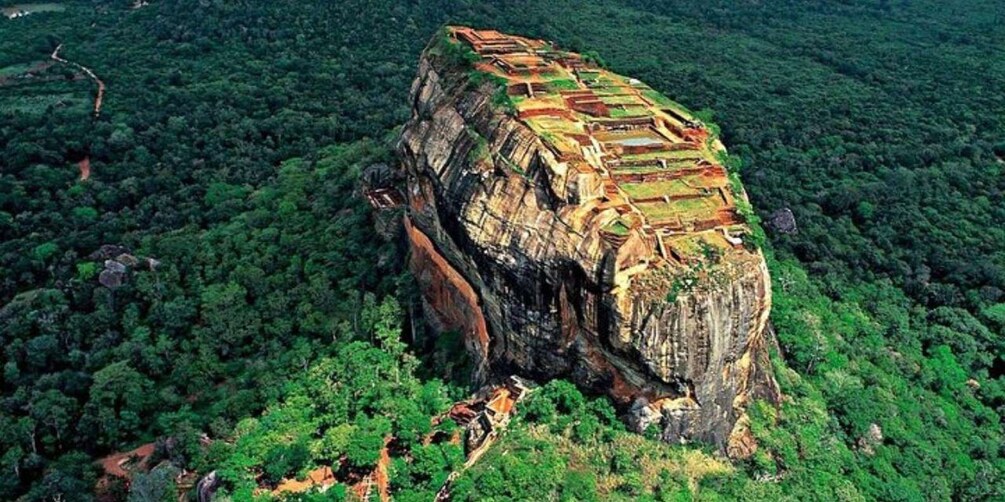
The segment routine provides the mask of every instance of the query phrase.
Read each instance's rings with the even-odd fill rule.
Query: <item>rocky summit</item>
[[[770,281],[746,194],[713,127],[640,81],[604,70],[594,58],[562,50],[550,42],[463,27],[449,27],[435,37],[423,53],[412,89],[412,117],[401,134],[398,150],[407,180],[406,230],[412,250],[410,265],[423,290],[427,317],[436,329],[461,331],[476,362],[476,379],[487,383],[513,373],[537,379],[568,378],[589,391],[606,393],[623,407],[633,428],[659,427],[666,442],[705,441],[740,457],[754,448],[743,414],[754,397],[777,402],[779,395],[768,358],[768,347],[774,343],[768,320],[771,303]]]

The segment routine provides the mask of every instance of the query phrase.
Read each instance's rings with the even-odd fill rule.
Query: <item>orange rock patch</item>
[[[466,279],[438,252],[429,238],[405,217],[405,228],[411,244],[411,255],[410,266],[421,286],[426,302],[436,315],[436,319],[444,330],[456,330],[462,333],[466,341],[475,347],[482,361],[487,360],[489,339],[485,320],[480,308],[478,296]]]

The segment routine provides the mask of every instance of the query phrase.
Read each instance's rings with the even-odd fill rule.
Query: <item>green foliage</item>
[[[507,80],[500,76],[476,69],[471,69],[468,73],[467,85],[473,88],[478,88],[484,85],[489,85],[493,86],[491,102],[492,105],[510,115],[516,115],[516,106],[512,99],[507,92]]]
[[[147,473],[137,474],[130,483],[128,502],[173,502],[178,500],[178,496],[175,478],[180,474],[180,470],[168,464],[156,467]]]
[[[742,158],[738,156],[729,154],[726,150],[718,150],[716,153],[716,158],[719,163],[726,168],[729,173],[738,173],[742,170],[743,164]]]
[[[33,250],[33,255],[36,259],[40,261],[44,261],[54,255],[58,251],[58,247],[55,243],[51,242],[47,242],[36,246]]]
[[[504,500],[547,500],[554,497],[561,487],[561,482],[565,477],[566,467],[562,458],[551,443],[543,440],[537,439],[521,431],[512,431],[505,447],[506,455],[501,455],[502,448],[493,448],[479,464],[477,468],[466,470],[464,476],[471,476],[471,483],[461,483],[455,495],[458,500],[483,500],[489,497]],[[471,486],[471,491],[463,491],[464,486]]]
[[[94,278],[97,274],[98,263],[93,262],[82,262],[77,264],[76,268],[77,272],[77,278],[82,281],[88,281]]]
[[[499,86],[493,94],[492,101],[493,106],[501,109],[506,113],[514,117],[517,113],[516,105],[508,94],[505,86]]]
[[[574,90],[578,89],[580,84],[576,80],[570,79],[554,79],[547,82],[549,89],[553,92],[558,92],[568,90]]]
[[[129,365],[128,361],[120,361],[111,364],[95,372],[82,419],[82,427],[85,431],[92,430],[96,432],[97,440],[104,445],[116,445],[136,434],[142,425],[142,419],[150,405],[150,380]]]
[[[314,161],[285,162],[277,177],[252,193],[219,186],[210,191],[216,210],[238,199],[230,218],[201,229],[189,226],[137,244],[135,255],[156,257],[162,264],[154,271],[134,270],[127,284],[113,293],[97,284],[98,263],[75,261],[71,270],[56,273],[73,283],[69,296],[56,290],[38,289],[21,294],[3,309],[0,332],[7,347],[4,363],[5,400],[11,391],[12,420],[0,420],[0,430],[25,427],[36,429],[34,443],[28,434],[5,432],[2,437],[8,465],[22,467],[14,483],[0,485],[4,494],[23,493],[31,480],[42,483],[41,469],[64,453],[86,448],[96,455],[132,445],[154,433],[182,436],[195,429],[209,432],[214,437],[229,434],[236,420],[256,414],[281,395],[288,379],[332,351],[332,341],[373,340],[396,357],[406,372],[416,364],[397,337],[400,308],[360,292],[370,290],[385,295],[395,286],[397,260],[385,259],[386,268],[373,268],[378,256],[394,256],[394,248],[373,239],[368,209],[363,201],[347,197],[362,166],[388,158],[386,149],[370,141],[347,147],[332,147],[319,152]],[[267,453],[272,456],[270,480],[297,473],[304,464],[303,458],[305,436],[302,432],[297,440],[281,440],[251,457],[262,463]],[[230,453],[216,443],[207,452],[193,447],[172,462],[213,469]],[[319,459],[346,454],[348,445],[329,437],[328,449],[317,447]],[[55,243],[45,243],[35,254],[39,260],[53,260],[62,255]],[[442,387],[424,390],[433,407],[443,404]],[[284,215],[278,208],[285,203],[293,203],[293,211]],[[421,425],[412,425],[413,434],[422,433]]]
[[[606,398],[587,398],[568,381],[552,381],[531,393],[518,407],[518,415],[498,442],[479,462],[463,473],[453,486],[451,495],[459,500],[526,500],[528,496],[538,500],[689,500],[689,485],[712,473],[731,474],[731,479],[742,480],[739,472],[729,470],[726,465],[700,452],[671,446],[657,439],[647,439],[626,430]],[[521,495],[519,489],[531,495]]]
[[[393,341],[400,344],[400,309],[392,299],[367,307],[361,314],[365,331],[374,333],[381,347],[362,340],[338,344],[335,351],[312,364],[303,374],[289,382],[279,403],[269,408],[260,418],[242,421],[231,433],[237,439],[235,448],[217,460],[226,491],[235,494],[253,488],[258,481],[273,487],[283,479],[297,477],[318,465],[328,465],[338,472],[342,465],[365,472],[375,467],[386,444],[393,439],[408,451],[408,456],[393,458],[390,470],[393,485],[404,493],[410,490],[421,492],[438,489],[449,473],[463,462],[463,453],[458,446],[446,443],[422,443],[431,430],[432,417],[443,413],[449,405],[444,385],[433,382],[423,383],[415,377],[413,359],[407,352],[388,348]],[[255,472],[261,472],[264,476],[255,480]],[[414,407],[402,412],[409,405]]]
[[[597,493],[596,480],[594,473],[572,470],[566,472],[561,491],[561,500],[566,501],[580,501],[584,502],[593,501],[599,501],[600,499]]]
[[[433,39],[433,41],[428,49],[428,53],[433,56],[441,57],[447,66],[456,69],[472,68],[474,64],[480,61],[480,56],[475,52],[466,44],[453,40],[446,28],[442,28]]]
[[[595,65],[601,68],[608,68],[607,64],[597,51],[593,50],[589,50],[582,53],[583,60],[588,63]]]
[[[310,452],[306,444],[300,440],[289,443],[282,443],[274,445],[266,452],[263,461],[263,472],[265,481],[269,483],[277,483],[284,478],[293,474],[304,468],[310,456]]]
[[[82,224],[89,224],[95,222],[99,216],[97,210],[92,207],[78,207],[73,210],[72,214],[75,219]]]
[[[465,131],[470,138],[474,141],[474,146],[469,150],[468,157],[468,162],[473,164],[482,161],[490,156],[487,139],[471,127],[466,127]]]
[[[273,479],[348,456],[368,465],[379,434],[388,428],[412,449],[428,430],[422,419],[443,410],[451,397],[441,383],[414,378],[416,364],[386,316],[402,316],[385,298],[399,286],[401,255],[373,237],[370,210],[353,193],[360,168],[391,159],[382,138],[410,116],[408,94],[422,46],[445,20],[550,38],[565,46],[598,49],[585,58],[642,80],[699,110],[699,117],[735,152],[722,160],[738,193],[739,169],[760,215],[788,206],[795,214],[800,232],[766,240],[752,206],[738,208],[754,229],[753,242],[771,255],[775,323],[785,359],[775,366],[788,399],[779,412],[755,405],[750,416],[762,449],[733,471],[695,452],[628,435],[606,401],[579,402],[559,385],[528,402],[510,435],[454,486],[458,498],[592,499],[657,499],[996,500],[1004,493],[1001,427],[1005,328],[1005,253],[1002,125],[1004,77],[996,55],[1002,27],[995,2],[791,2],[780,17],[777,4],[712,1],[699,8],[682,2],[615,0],[504,4],[437,0],[426,2],[203,2],[180,0],[137,9],[66,1],[66,13],[38,14],[4,24],[0,45],[0,72],[22,72],[64,42],[63,55],[92,67],[110,86],[101,117],[91,120],[92,83],[59,64],[30,83],[6,84],[0,100],[0,341],[4,347],[0,499],[85,498],[95,484],[94,457],[161,435],[191,438],[196,430],[235,442],[191,447],[177,461],[202,470],[218,466],[234,499],[253,497],[256,472]],[[81,259],[105,243],[122,244],[163,264],[155,271],[137,271],[114,293],[95,283],[99,265]],[[452,454],[423,450],[424,473],[414,475],[402,459],[395,497],[428,500]],[[442,48],[446,59],[469,70],[476,57],[458,43]],[[858,443],[875,423],[885,439],[865,451]],[[81,185],[74,164],[87,153],[93,177]],[[464,378],[463,364],[422,368]],[[677,467],[697,465],[711,468],[707,475],[686,475]],[[510,98],[496,88],[492,103],[508,109]],[[349,445],[364,424],[369,444]],[[287,464],[265,474],[267,459]],[[324,497],[345,498],[340,484]],[[153,476],[137,486],[160,487]]]
[[[328,428],[322,435],[319,445],[319,458],[332,464],[337,462],[349,451],[350,441],[352,437],[356,434],[356,428],[353,424],[342,423]]]
[[[689,294],[694,291],[700,281],[699,274],[703,267],[696,266],[680,272],[672,280],[670,289],[664,299],[669,303],[675,303],[680,294]]]
[[[354,433],[350,438],[347,450],[347,459],[352,466],[359,468],[374,468],[384,444],[384,439],[391,431],[391,424],[386,418],[368,418],[364,415],[359,415],[355,424]]]

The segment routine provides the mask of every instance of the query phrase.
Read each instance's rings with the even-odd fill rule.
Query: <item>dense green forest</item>
[[[133,10],[132,1],[62,1],[66,9],[0,20],[0,334],[4,364],[0,400],[0,500],[87,500],[100,474],[94,459],[160,438],[157,454],[173,468],[221,474],[220,497],[269,498],[266,488],[344,456],[356,468],[372,468],[388,434],[397,438],[389,476],[395,499],[428,500],[462,458],[451,442],[421,440],[453,432],[429,421],[471,390],[463,376],[429,363],[458,348],[414,336],[415,291],[397,241],[374,237],[374,215],[359,193],[358,175],[371,164],[393,164],[394,128],[408,119],[408,90],[421,49],[443,23],[467,24],[551,39],[575,51],[595,50],[612,70],[637,77],[689,107],[713,112],[727,146],[744,161],[742,176],[757,211],[766,218],[779,208],[791,208],[800,231],[790,235],[769,231],[768,256],[775,292],[773,319],[781,346],[774,363],[786,399],[780,409],[758,404],[751,423],[762,448],[749,460],[730,464],[699,445],[673,446],[627,432],[607,400],[581,394],[566,382],[551,382],[533,394],[498,445],[453,483],[455,500],[999,500],[1005,497],[1005,176],[1005,11],[996,0],[698,2],[622,0],[574,1],[157,1]],[[131,485],[105,487],[107,497],[137,500],[171,500],[172,477],[155,471]],[[100,116],[91,113],[95,84],[68,65],[55,64],[20,78],[62,45],[60,56],[91,68],[108,87]],[[105,258],[129,254],[117,288],[99,284]],[[341,500],[355,495],[338,487],[301,500]],[[77,162],[89,158],[90,178],[80,182]]]

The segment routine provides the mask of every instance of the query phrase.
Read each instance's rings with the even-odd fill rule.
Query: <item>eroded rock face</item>
[[[398,150],[407,179],[406,232],[413,250],[410,265],[424,291],[427,314],[437,328],[462,331],[477,365],[476,378],[483,382],[514,373],[537,379],[568,378],[589,391],[609,394],[631,415],[629,423],[641,427],[658,422],[667,441],[703,440],[725,449],[735,424],[751,398],[779,399],[767,355],[770,282],[761,252],[739,245],[730,233],[738,227],[687,229],[703,239],[719,238],[735,244],[693,260],[672,249],[681,242],[681,233],[655,225],[628,199],[613,192],[607,170],[577,166],[528,125],[521,110],[505,112],[499,105],[497,82],[471,83],[471,73],[441,56],[434,44],[424,53],[412,91],[413,116],[401,134]],[[583,162],[609,162],[616,154],[584,150]],[[627,230],[611,234],[610,225],[623,220]]]

